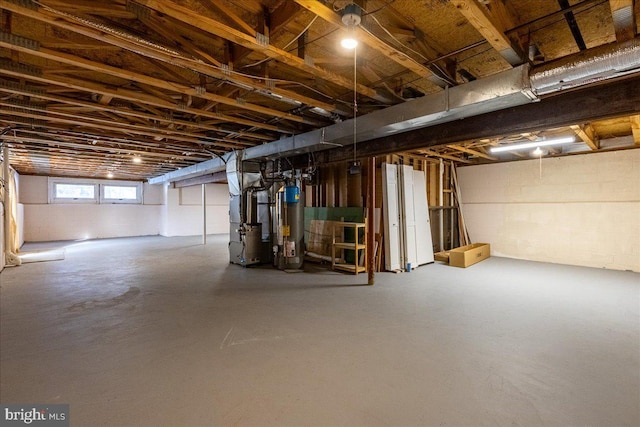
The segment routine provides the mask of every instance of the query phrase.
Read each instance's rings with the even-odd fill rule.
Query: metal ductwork
[[[569,59],[539,67],[530,73],[529,65],[524,65],[481,79],[383,109],[357,118],[357,143],[387,136],[534,102],[542,96],[604,80],[640,72],[640,40],[632,40],[626,43],[597,48],[582,52]],[[241,157],[245,160],[257,160],[272,159],[310,152],[321,151],[353,143],[353,119],[337,124],[246,149]],[[218,159],[213,160],[172,172],[149,180],[153,184],[184,179],[199,175],[225,170],[223,162]]]
[[[537,99],[531,90],[529,83],[529,65],[524,65],[507,71],[462,85],[389,107],[357,118],[357,143],[437,124],[529,103]],[[319,151],[353,143],[353,118],[334,125],[286,138],[267,144],[248,148],[244,152],[244,159],[271,159],[314,151]]]
[[[545,95],[582,86],[600,81],[619,77],[640,71],[640,40],[635,39],[624,43],[600,47],[589,51],[588,56],[583,53],[574,56],[569,60],[563,60],[561,66],[557,63],[551,63],[536,69],[531,75],[530,79],[532,89],[536,95]]]

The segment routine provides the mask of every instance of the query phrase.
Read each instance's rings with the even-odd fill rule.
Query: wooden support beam
[[[135,0],[135,2],[180,21],[188,23],[198,23],[198,28],[204,31],[261,53],[268,57],[284,63],[285,64],[329,81],[341,87],[353,90],[354,84],[352,80],[316,66],[309,62],[274,46],[270,44],[268,39],[251,36],[221,23],[213,19],[203,16],[192,10],[170,1],[150,0]],[[386,98],[380,95],[374,90],[358,83],[355,90],[359,93],[382,102],[390,102]]]
[[[504,23],[499,22],[497,18],[490,13],[486,6],[475,0],[451,0],[451,2],[458,10],[469,22],[498,52],[512,67],[523,63],[524,55],[520,47],[515,44],[509,39],[505,33],[508,28],[503,28]]]
[[[427,67],[423,65],[403,52],[391,46],[368,31],[359,26],[355,28],[356,37],[365,44],[375,50],[383,54],[390,59],[415,73],[420,76],[428,79],[438,86],[443,87],[451,84],[435,74]],[[340,15],[331,8],[322,2],[315,0],[295,0],[299,5],[321,17],[321,18],[339,28],[345,28]]]
[[[335,105],[306,96],[297,92],[280,88],[276,85],[270,85],[257,79],[226,72],[220,69],[220,62],[209,56],[209,61],[215,61],[213,67],[209,64],[182,56],[143,46],[137,43],[133,43],[123,38],[74,23],[65,21],[49,12],[43,12],[23,7],[16,4],[5,2],[0,2],[0,7],[45,23],[72,31],[85,36],[129,50],[137,54],[150,57],[170,64],[175,65],[219,79],[252,88],[261,93],[271,93],[308,105],[324,109],[333,112],[341,112]],[[288,120],[301,122],[300,117],[288,114]],[[273,114],[277,117],[289,113],[278,112]],[[153,26],[155,30],[160,30],[159,26]],[[172,37],[164,31],[165,37]],[[228,102],[236,103],[235,99]]]
[[[139,103],[172,110],[176,110],[197,116],[207,117],[228,122],[280,132],[290,133],[275,126],[270,124],[244,119],[223,114],[206,111],[194,108],[183,107],[175,103],[165,101],[143,93],[121,88],[113,88],[105,85],[67,77],[58,77],[55,79],[26,75],[13,71],[0,68],[0,74],[10,75],[11,77],[23,78],[41,83],[57,85],[72,89],[90,93],[96,93],[102,95],[110,95],[116,98],[126,100],[135,103]]]
[[[90,127],[92,123],[96,123],[111,126],[118,132],[150,132],[153,137],[159,140],[165,138],[172,138],[203,145],[209,145],[213,144],[232,149],[239,149],[255,145],[255,143],[234,139],[230,139],[208,136],[186,130],[173,130],[174,123],[170,123],[167,128],[161,128],[154,126],[150,126],[147,122],[141,121],[143,125],[136,125],[129,122],[121,121],[119,117],[112,113],[106,112],[111,118],[110,120],[97,118],[86,114],[81,115],[52,110],[48,110],[46,113],[41,110],[35,110],[28,107],[20,107],[35,114],[38,113],[49,118],[49,113],[54,114],[62,118],[67,118],[77,120],[70,122],[79,125]],[[5,102],[0,100],[0,105],[11,108],[15,108],[12,103]]]
[[[483,152],[465,147],[460,145],[455,145],[451,144],[453,145],[447,145],[448,148],[473,155],[477,157],[479,157],[494,161],[498,160],[499,159],[495,157],[487,154]]]
[[[634,0],[609,0],[609,3],[616,35],[616,39],[618,42],[622,42],[633,39],[636,34],[636,22],[637,18],[634,12]]]
[[[161,139],[170,138],[202,145],[213,145],[233,149],[241,148],[236,141],[229,142],[225,141],[221,141],[216,138],[205,138],[198,136],[188,136],[181,132],[177,132],[164,129],[159,129],[147,128],[143,126],[120,123],[118,124],[108,120],[97,119],[92,117],[84,117],[84,121],[80,120],[78,115],[61,113],[57,113],[58,117],[53,116],[50,112],[37,111],[15,111],[10,108],[6,109],[6,103],[0,101],[0,106],[5,106],[5,109],[0,108],[0,113],[10,115],[41,120],[48,122],[59,123],[88,128],[112,131],[128,134],[148,136]]]
[[[253,27],[246,22],[228,7],[223,4],[222,2],[213,0],[203,0],[206,4],[213,8],[217,10],[232,21],[235,25],[247,34],[255,37],[256,31]]]
[[[72,55],[44,48],[37,50],[0,41],[0,46],[9,49],[33,55],[37,57],[60,62],[97,72],[104,73],[116,77],[166,90],[170,90],[179,93],[186,94],[259,113],[272,117],[276,117],[297,122],[305,122],[304,118],[288,113],[233,99],[202,91],[192,87],[178,83],[164,80],[96,62]]]
[[[636,114],[638,115],[631,116],[630,119],[632,131],[633,136],[635,145],[640,147],[640,114]]]
[[[421,149],[416,151],[427,156],[438,158],[441,158],[454,161],[456,162],[469,164],[471,162],[462,158],[448,154],[441,153],[433,150],[425,149]]]
[[[210,125],[201,121],[195,122],[168,117],[166,113],[143,104],[136,103],[142,108],[152,111],[155,114],[150,114],[122,107],[104,106],[88,102],[42,93],[34,93],[16,86],[11,89],[12,93],[61,103],[62,105],[50,105],[47,107],[49,111],[63,111],[92,112],[96,111],[109,112],[123,116],[143,119],[147,122],[155,122],[179,125],[188,128],[192,128],[200,130],[207,130],[267,141],[272,141],[274,137],[255,133],[227,129],[217,126]],[[238,141],[238,144],[251,146],[253,144]]]
[[[82,144],[81,145],[86,147],[102,146],[133,149],[137,150],[148,151],[153,150],[153,152],[175,156],[181,156],[188,152],[197,155],[201,155],[211,150],[205,150],[205,148],[186,143],[180,141],[173,143],[158,142],[148,138],[140,137],[133,139],[127,138],[123,138],[118,134],[110,132],[103,132],[98,135],[88,132],[87,133],[70,130],[70,126],[58,125],[50,125],[45,129],[38,128],[32,129],[23,127],[18,130],[19,135],[29,135],[35,138],[43,138],[47,140]]]
[[[92,153],[99,154],[122,154],[142,156],[146,159],[154,159],[152,158],[162,159],[166,158],[187,160],[192,161],[203,161],[208,160],[208,157],[195,155],[190,156],[186,156],[173,153],[165,153],[154,151],[147,151],[139,149],[134,149],[123,147],[114,147],[99,145],[93,145],[67,142],[56,139],[51,139],[32,137],[26,137],[22,135],[14,137],[10,135],[2,138],[9,142],[25,144],[27,143],[45,145],[56,147],[63,147],[88,150]]]
[[[46,6],[76,15],[94,15],[104,17],[117,18],[134,19],[135,15],[130,11],[127,10],[125,4],[117,4],[117,2],[101,2],[89,0],[75,0],[71,1],[61,0],[46,0]]]
[[[180,48],[204,60],[205,61],[218,67],[222,67],[222,63],[217,59],[197,46],[186,37],[178,32],[176,35],[175,25],[172,30],[169,24],[169,19],[155,12],[154,12],[148,16],[144,15],[138,16],[138,20],[142,22],[148,27],[162,36],[167,40],[173,42]]]
[[[99,103],[103,105],[108,105],[111,101],[113,98],[112,96],[108,95],[101,95],[99,99]]]
[[[366,262],[368,277],[368,285],[374,285],[375,279],[375,221],[376,190],[375,186],[376,178],[376,162],[375,157],[369,157],[367,163],[367,187],[366,205],[367,211],[367,228],[366,241],[367,251],[366,249],[367,257]],[[382,250],[379,246],[378,253],[380,254]]]
[[[598,150],[600,147],[600,140],[594,128],[589,123],[584,125],[571,125],[570,127],[582,140],[585,143],[593,150]]]
[[[42,43],[42,46],[51,49],[58,49],[81,50],[102,50],[107,51],[112,50],[116,50],[121,49],[117,46],[111,46],[107,44],[101,43],[87,43],[65,42],[46,42],[46,41]]]

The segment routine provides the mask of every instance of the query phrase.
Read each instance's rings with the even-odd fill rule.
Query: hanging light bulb
[[[355,49],[359,43],[355,37],[355,29],[361,22],[361,10],[359,6],[353,3],[351,3],[344,8],[342,15],[342,20],[343,24],[347,27],[347,32],[346,36],[342,39],[341,44],[342,47],[348,49]]]
[[[535,156],[540,156],[544,153],[543,152],[540,147],[536,147],[536,148],[533,152],[532,154]]]
[[[353,49],[357,47],[358,43],[358,42],[355,38],[348,36],[341,40],[341,46],[346,49]]]

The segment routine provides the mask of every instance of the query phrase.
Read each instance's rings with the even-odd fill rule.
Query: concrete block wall
[[[491,243],[493,255],[539,261],[620,270],[640,271],[640,149],[551,158],[536,159],[498,164],[462,167],[457,170],[462,194],[464,216],[472,241]]]

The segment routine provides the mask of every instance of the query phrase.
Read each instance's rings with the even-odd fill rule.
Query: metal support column
[[[201,184],[202,190],[202,208],[203,222],[202,243],[204,245],[206,245],[207,241],[207,229],[206,225],[207,221],[206,197],[206,184]]]

